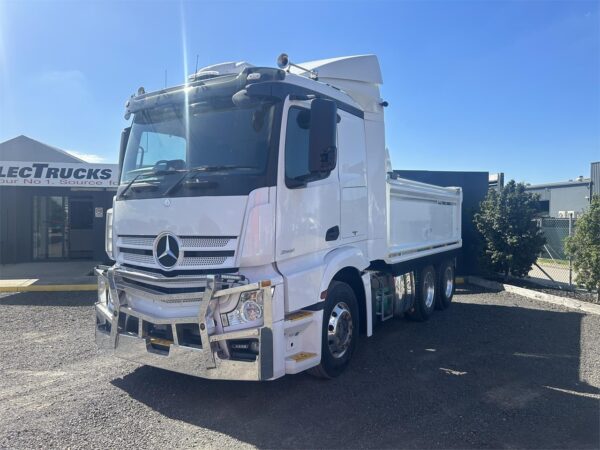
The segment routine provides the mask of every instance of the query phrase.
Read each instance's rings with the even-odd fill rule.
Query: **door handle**
[[[339,226],[336,226],[329,228],[326,233],[325,240],[328,241],[334,241],[338,239],[340,231],[339,230]]]

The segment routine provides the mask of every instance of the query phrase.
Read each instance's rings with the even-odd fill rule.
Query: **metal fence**
[[[546,240],[544,247],[536,262],[529,273],[529,277],[535,280],[548,282],[548,283],[573,285],[575,276],[572,266],[572,261],[565,255],[565,238],[573,234],[576,226],[576,219],[572,218],[541,218],[536,220]]]

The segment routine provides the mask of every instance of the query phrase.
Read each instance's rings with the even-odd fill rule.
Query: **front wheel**
[[[321,361],[319,365],[309,370],[311,374],[323,378],[334,378],[341,374],[348,366],[356,346],[359,328],[358,315],[358,304],[353,290],[347,283],[333,281],[327,291],[323,314]]]

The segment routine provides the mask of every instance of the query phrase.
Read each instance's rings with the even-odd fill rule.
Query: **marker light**
[[[113,208],[106,210],[106,218],[105,241],[105,250],[108,256],[111,260],[115,260],[113,253]]]

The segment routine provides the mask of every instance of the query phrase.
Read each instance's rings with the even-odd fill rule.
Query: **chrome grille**
[[[227,246],[234,238],[201,237],[192,236],[188,237],[181,237],[180,240],[184,248],[219,248]],[[123,246],[132,246],[153,248],[155,237],[151,236],[121,236],[120,238]]]
[[[183,256],[174,268],[198,269],[229,267],[234,266],[234,254],[237,244],[237,238],[232,237],[178,236],[181,246],[180,251],[184,252]],[[154,244],[157,236],[145,235],[119,235],[117,239],[118,257],[119,262],[133,264],[143,267],[160,268],[153,255]]]

